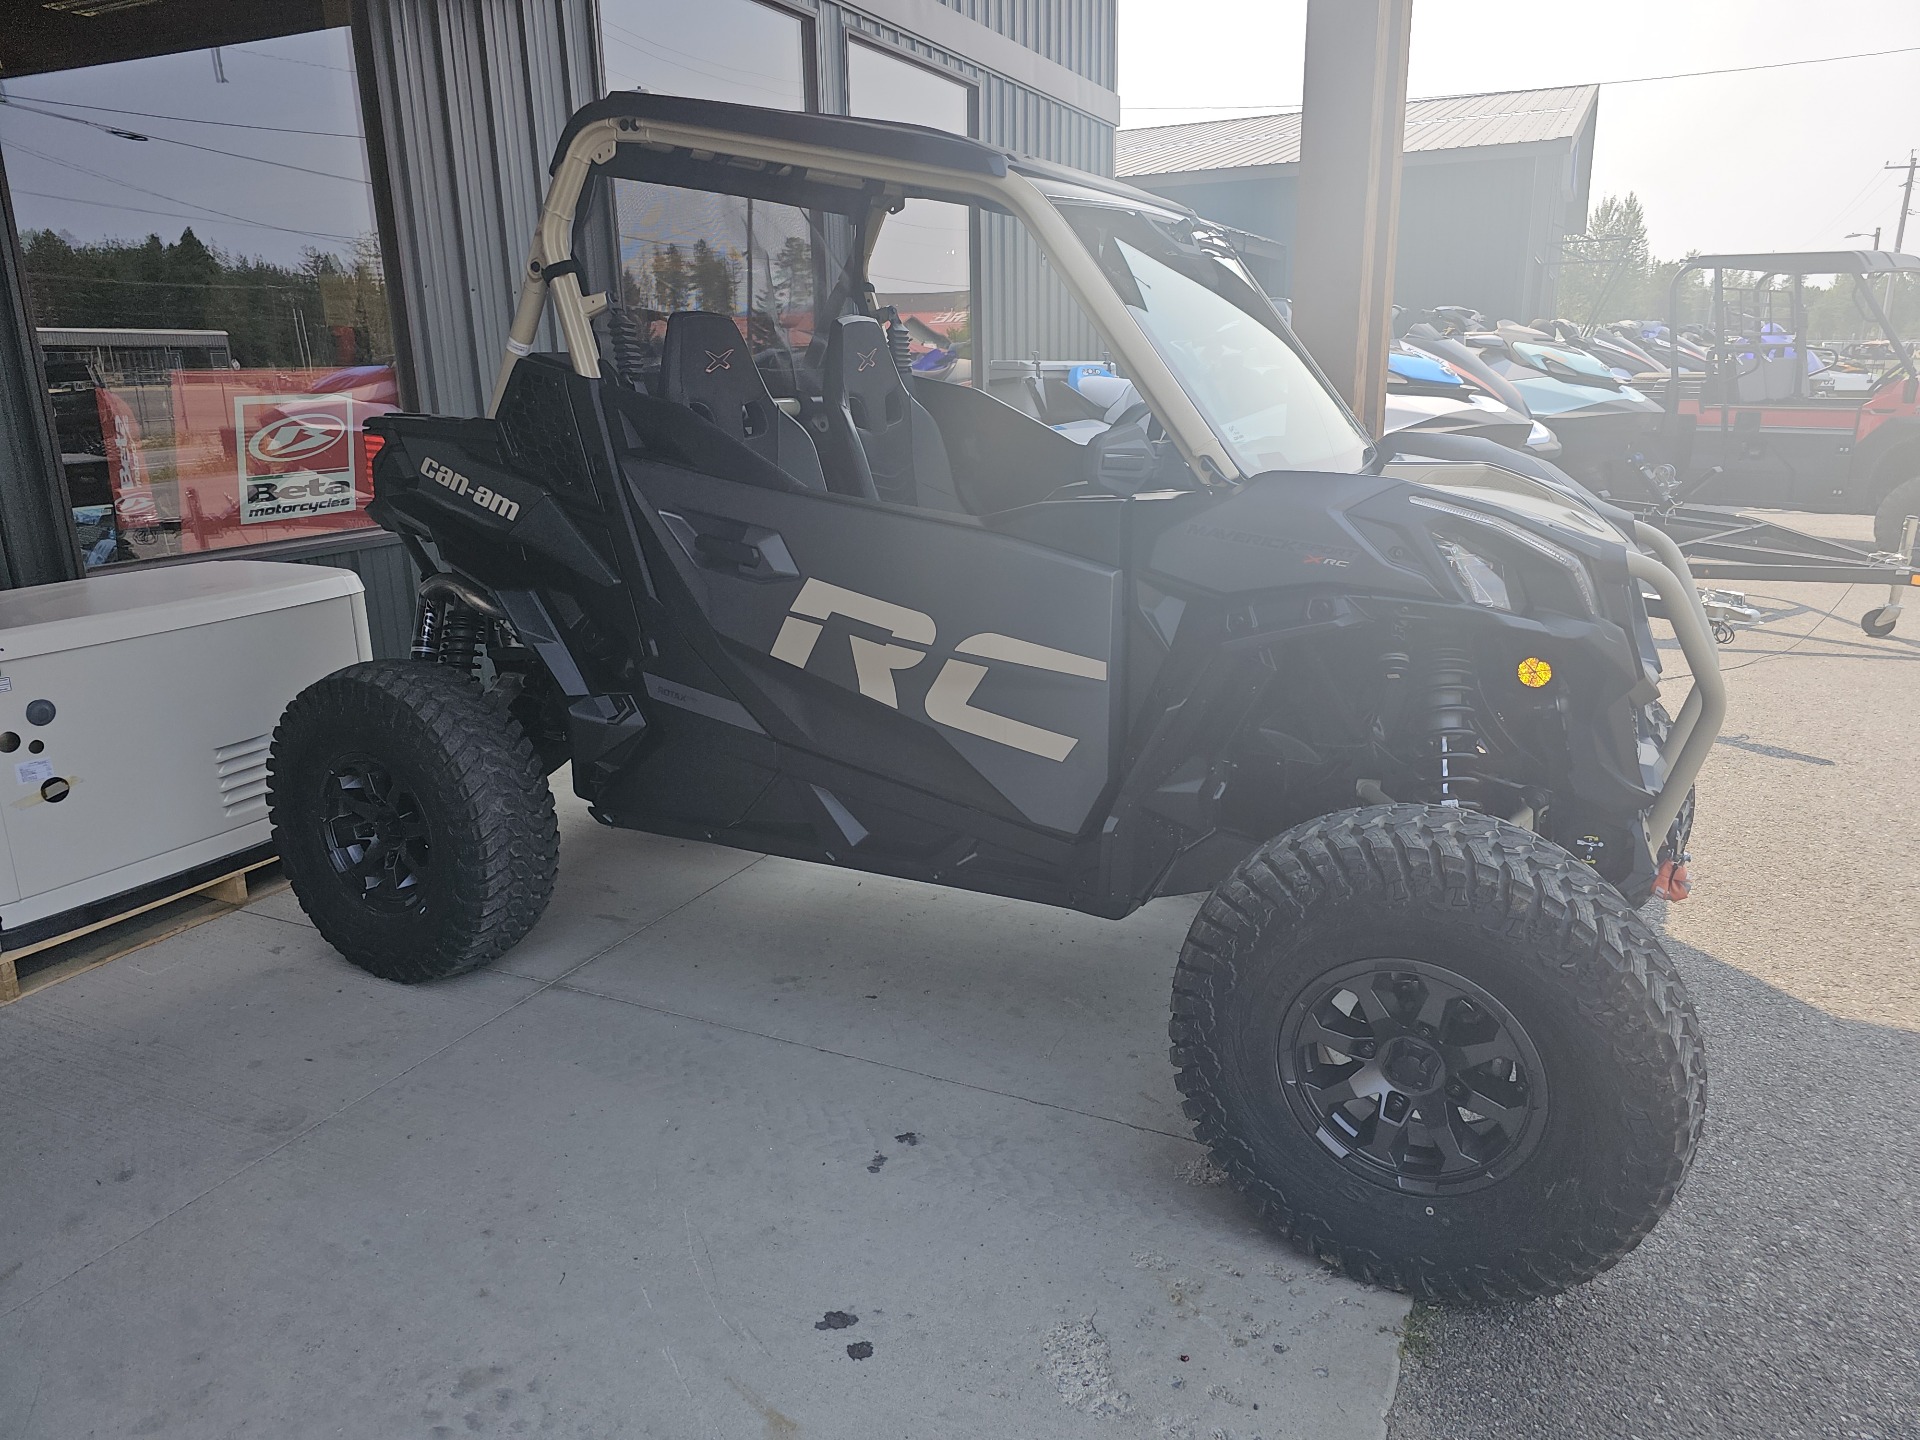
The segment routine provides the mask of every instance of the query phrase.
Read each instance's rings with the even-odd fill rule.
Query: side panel
[[[771,736],[877,775],[978,807],[983,784],[1005,813],[1050,830],[1075,834],[1087,823],[1109,781],[1120,661],[1121,571],[950,520],[831,496],[779,493],[659,466],[635,466],[634,478],[680,579],[740,672],[740,700]]]

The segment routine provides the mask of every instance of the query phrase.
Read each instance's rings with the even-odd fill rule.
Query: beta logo
[[[836,615],[888,632],[888,644],[855,633],[848,636],[858,692],[891,708],[901,709],[894,676],[927,660],[936,639],[936,621],[924,613],[810,577],[794,601],[770,650],[772,657],[806,670],[827,621]],[[976,660],[988,660],[1105,683],[1108,673],[1107,662],[998,633],[982,632],[959,641],[928,689],[923,708],[931,721],[1057,762],[1066,760],[1079,739],[975,706],[973,695],[990,670]]]
[[[355,399],[351,396],[306,394],[239,396],[234,402],[240,519],[243,524],[295,521],[354,510],[358,502],[354,479]]]
[[[422,476],[509,522],[516,520],[521,508],[518,503],[484,485],[477,484],[468,477],[433,457],[424,457],[418,469]]]
[[[289,416],[270,423],[255,432],[248,442],[248,454],[263,465],[292,464],[317,456],[339,443],[346,434],[346,424],[340,417],[324,414]]]

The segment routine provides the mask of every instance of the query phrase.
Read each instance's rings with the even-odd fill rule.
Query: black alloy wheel
[[[1418,1195],[1469,1191],[1494,1183],[1517,1167],[1540,1141],[1548,1104],[1546,1075],[1533,1042],[1516,1018],[1489,991],[1445,967],[1411,959],[1361,960],[1332,971],[1292,1006],[1284,1023],[1278,1059],[1285,1094],[1295,1116],[1344,1168],[1374,1183]]]
[[[424,808],[411,789],[396,781],[391,771],[366,755],[349,755],[334,761],[328,770],[320,811],[321,842],[335,871],[361,902],[373,910],[391,912],[416,908],[423,903],[430,878],[432,847],[430,828]]]

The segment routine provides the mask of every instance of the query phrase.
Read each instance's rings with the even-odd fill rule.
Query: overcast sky
[[[229,253],[296,265],[309,247],[349,255],[354,239],[373,230],[371,199],[347,30],[337,29],[224,48],[216,71],[213,52],[204,50],[5,81],[0,136],[20,230],[53,229],[79,241],[139,240],[152,231],[171,243],[189,225],[203,242]],[[116,127],[149,138],[140,141],[111,133]]]
[[[1879,169],[1920,145],[1920,50],[1906,54],[1722,76],[1603,87],[1601,94],[1592,196],[1635,190],[1645,204],[1655,254],[1864,246],[1843,236],[1882,224],[1891,249],[1902,176]],[[1408,93],[1417,97],[1605,81],[1920,45],[1920,0],[1850,0],[1830,6],[1803,0],[1595,0],[1581,4],[1525,0],[1415,0]],[[1163,124],[1300,104],[1306,0],[1120,0],[1119,59],[1124,126]],[[1910,222],[1907,250],[1920,252],[1920,216]]]

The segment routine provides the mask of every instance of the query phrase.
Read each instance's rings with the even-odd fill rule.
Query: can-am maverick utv
[[[1171,1053],[1197,1134],[1272,1229],[1362,1278],[1444,1299],[1551,1293],[1606,1269],[1649,1233],[1684,1177],[1701,1128],[1706,1080],[1697,1018],[1659,938],[1634,908],[1685,841],[1682,807],[1724,707],[1713,645],[1678,551],[1590,503],[1532,458],[1460,436],[1427,440],[1492,463],[1380,456],[1214,230],[1142,192],[929,129],[624,93],[585,106],[562,137],[488,419],[387,414],[369,422],[377,520],[406,538],[425,570],[414,659],[351,666],[298,696],[275,733],[270,800],[288,876],[322,935],[369,972],[415,983],[486,964],[534,926],[555,881],[557,835],[547,775],[562,765],[602,822],[1121,917],[1156,896],[1208,891],[1176,968]],[[891,219],[934,203],[962,207],[976,245],[975,372],[1039,310],[1095,328],[1060,343],[1103,349],[1144,403],[1081,445],[979,386],[906,379],[909,326],[883,327],[867,267]],[[1641,585],[1663,597],[1697,682],[1667,723]]]

